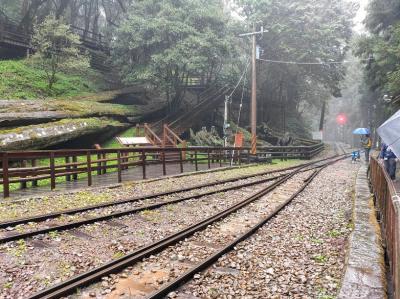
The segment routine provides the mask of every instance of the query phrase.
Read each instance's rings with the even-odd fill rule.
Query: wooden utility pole
[[[251,101],[251,154],[254,155],[256,154],[257,132],[256,133],[257,119],[257,90],[256,92],[257,87],[256,70],[256,34],[252,34],[252,78]],[[255,32],[255,26],[253,23],[253,32]]]
[[[257,150],[256,151],[257,135],[256,128],[257,124],[257,93],[256,64],[256,59],[257,59],[256,55],[257,53],[256,36],[265,32],[262,26],[259,32],[254,31],[256,30],[255,24],[253,24],[253,32],[238,35],[242,37],[247,36],[252,36],[252,79],[251,102],[251,111],[250,115],[251,123],[251,154],[256,156]]]

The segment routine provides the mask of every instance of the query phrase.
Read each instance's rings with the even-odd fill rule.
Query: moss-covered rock
[[[113,130],[117,131],[129,126],[128,124],[105,118],[91,118],[89,119],[66,119],[39,125],[33,125],[10,129],[2,130],[0,132],[0,150],[14,150],[37,149],[45,148],[83,136],[106,130],[108,131]]]

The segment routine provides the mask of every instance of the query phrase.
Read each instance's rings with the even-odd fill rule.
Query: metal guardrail
[[[375,202],[379,213],[380,223],[389,262],[390,265],[391,279],[393,283],[393,299],[400,299],[400,199],[389,176],[385,170],[384,166],[375,158],[372,157],[370,163],[370,177],[375,197]]]
[[[80,174],[86,176],[88,186],[92,186],[92,175],[102,175],[110,171],[116,173],[115,180],[122,183],[123,171],[131,167],[141,167],[143,179],[146,179],[147,165],[160,165],[164,176],[167,172],[166,165],[174,163],[179,165],[182,174],[184,163],[194,163],[196,172],[199,170],[198,163],[207,163],[209,169],[212,163],[216,163],[221,167],[229,163],[239,164],[252,162],[250,148],[216,147],[139,147],[137,148],[101,149],[73,150],[22,151],[0,152],[1,167],[0,172],[0,185],[3,189],[3,197],[10,197],[10,184],[19,184],[19,188],[27,188],[29,183],[34,187],[42,180],[49,180],[50,189],[55,189],[57,178],[65,178],[65,181],[77,180]],[[310,146],[288,147],[269,147],[259,148],[259,157],[290,159],[310,159],[323,150],[324,144]]]

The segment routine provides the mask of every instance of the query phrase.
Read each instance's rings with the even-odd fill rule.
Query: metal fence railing
[[[393,299],[400,299],[400,199],[391,180],[384,167],[376,158],[371,158],[370,165],[370,177],[375,197],[376,205],[379,215],[382,234],[386,247],[387,255],[389,260],[391,276],[393,284]]]

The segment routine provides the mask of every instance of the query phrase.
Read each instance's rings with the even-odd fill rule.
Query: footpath
[[[355,187],[355,193],[353,214],[354,228],[349,240],[345,274],[342,282],[342,286],[338,298],[343,299],[364,299],[387,298],[386,291],[385,264],[384,261],[384,252],[381,243],[381,236],[379,224],[377,223],[373,201],[373,197],[369,189],[369,182],[367,176],[367,164],[362,164],[358,172]]]

